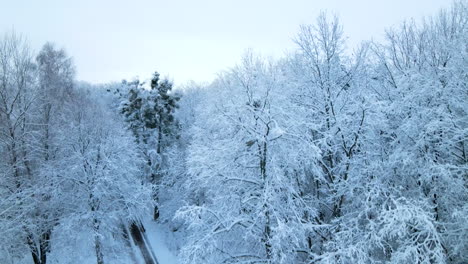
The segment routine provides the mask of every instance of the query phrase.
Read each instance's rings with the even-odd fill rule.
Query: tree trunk
[[[41,264],[46,264],[47,260],[47,255],[50,249],[50,242],[51,230],[47,230],[42,236],[40,240],[40,248]]]
[[[153,211],[153,220],[156,221],[159,219],[159,209],[157,205],[155,205]]]
[[[271,226],[270,219],[270,215],[268,205],[265,204],[264,206],[265,212],[264,217],[265,215],[265,219],[264,236],[264,241],[265,247],[266,257],[269,262],[268,262],[269,264],[273,256],[272,255],[272,246],[270,241],[271,235],[271,229],[270,224]]]
[[[162,138],[162,124],[160,123],[158,127],[158,136],[157,151],[158,155],[162,156],[161,155],[162,147],[161,148]],[[153,219],[154,221],[158,220],[159,216],[159,209],[157,205],[154,206],[153,215]],[[156,173],[158,174],[153,182],[153,184],[159,184],[159,182],[161,178],[160,170],[161,166],[161,164],[158,165],[158,170]],[[158,191],[155,191],[154,198],[154,199],[157,204],[158,200]],[[161,113],[160,115],[160,121],[161,119]]]
[[[265,221],[264,232],[263,241],[264,239],[266,257],[269,264],[273,258],[272,253],[272,246],[270,241],[271,235],[271,222],[268,201],[263,205]],[[265,185],[267,178],[267,137],[269,132],[269,128],[267,126],[267,131],[264,140],[263,144],[259,145],[260,162],[259,167],[260,165],[260,173],[264,184],[263,188],[265,189]]]
[[[159,124],[158,129],[158,138],[157,153],[160,154],[161,154],[161,150],[162,136],[162,124]]]
[[[94,220],[93,218],[93,227],[95,234],[94,233],[95,245],[95,251],[97,260],[97,264],[104,264],[104,259],[102,249],[102,245],[101,240],[99,234],[100,225],[100,221],[95,218]]]
[[[28,234],[27,238],[27,243],[31,252],[32,257],[34,264],[42,264],[40,254],[35,242],[32,234]]]
[[[153,210],[153,219],[154,221],[158,220],[160,214],[158,205],[159,195],[158,196],[159,191],[157,185],[159,182],[157,179],[161,178],[159,177],[161,176],[158,175],[154,176],[153,187],[153,199],[155,203]]]

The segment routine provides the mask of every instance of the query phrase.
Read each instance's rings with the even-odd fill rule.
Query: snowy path
[[[142,227],[138,224],[132,224],[129,229],[134,243],[138,248],[142,258],[143,258],[145,264],[159,264],[156,257],[155,256],[152,249],[151,244],[148,240],[149,240],[147,237],[146,232],[144,232]]]
[[[165,230],[164,226],[150,220],[143,222],[146,231],[146,235],[149,241],[149,244],[152,246],[152,250],[159,264],[178,264],[177,258],[175,256],[168,248],[166,244],[167,238],[168,233],[163,230]]]

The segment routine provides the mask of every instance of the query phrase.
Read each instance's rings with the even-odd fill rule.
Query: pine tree
[[[168,162],[165,153],[166,148],[178,137],[178,122],[174,117],[174,113],[178,106],[177,103],[180,99],[180,95],[171,93],[172,87],[172,83],[166,79],[160,81],[160,74],[155,72],[151,81],[151,89],[147,98],[146,107],[143,114],[146,128],[153,129],[156,134],[155,141],[156,146],[150,153],[152,158],[151,163],[153,169],[151,175],[151,181],[155,187],[154,197],[156,202],[158,201],[159,191],[157,187],[161,182],[162,177],[165,173],[165,166]],[[159,209],[155,205],[153,217],[156,221],[159,217]]]
[[[172,87],[172,83],[166,79],[160,81],[160,73],[155,72],[151,81],[151,89],[148,98],[148,102],[151,107],[144,114],[146,123],[145,124],[147,128],[152,128],[157,130],[157,145],[156,149],[158,154],[161,154],[165,147],[169,145],[171,140],[177,137],[178,124],[174,117],[174,112],[178,107],[177,103],[180,99],[179,94],[171,94]]]
[[[150,90],[144,89],[144,84],[138,80],[131,82],[124,81],[123,85],[127,90],[126,97],[121,105],[120,110],[134,135],[147,162],[148,180],[154,185],[154,200],[158,201],[158,190],[157,186],[161,183],[161,179],[165,173],[165,165],[167,162],[165,151],[178,136],[178,123],[174,116],[174,112],[178,107],[177,103],[180,99],[180,95],[176,93],[171,93],[173,85],[168,79],[160,79],[160,74],[155,72],[150,83]],[[154,210],[154,219],[156,220],[159,216],[159,211],[157,205]]]
[[[144,95],[143,84],[138,80],[136,80],[131,82],[123,81],[122,84],[124,87],[128,89],[126,97],[121,104],[120,108],[120,112],[124,115],[125,119],[129,126],[129,128],[135,136],[137,143],[141,142],[145,143],[146,139],[143,135],[144,127],[142,120],[142,107],[144,99]]]

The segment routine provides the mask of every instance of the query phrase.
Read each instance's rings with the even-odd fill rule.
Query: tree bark
[[[32,234],[29,234],[27,237],[27,243],[30,249],[33,261],[36,264],[44,264],[40,262],[42,261],[41,260],[40,255],[35,242],[34,241]]]
[[[95,234],[94,233],[95,245],[95,250],[97,262],[97,264],[104,264],[104,259],[102,249],[102,245],[101,240],[99,234],[100,225],[100,221],[98,219],[94,218],[93,221],[93,227]]]

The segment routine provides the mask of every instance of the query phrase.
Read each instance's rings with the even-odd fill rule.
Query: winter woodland
[[[276,60],[266,59],[252,51],[246,52],[240,64],[220,74],[216,80],[206,85],[192,83],[174,89],[172,82],[155,72],[150,81],[133,80],[97,85],[76,81],[73,61],[65,51],[48,42],[37,54],[19,33],[9,32],[0,36],[0,263],[159,263],[157,245],[147,243],[154,232],[146,226],[156,223],[166,231],[166,245],[180,264],[249,263],[468,263],[468,4],[459,0],[449,8],[419,21],[410,20],[385,31],[385,40],[378,43],[369,41],[352,50],[347,47],[345,34],[339,18],[322,13],[312,25],[301,25],[294,39],[296,50]]]

